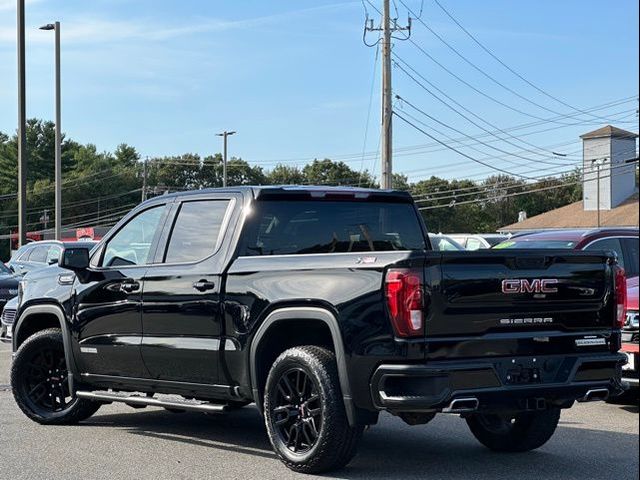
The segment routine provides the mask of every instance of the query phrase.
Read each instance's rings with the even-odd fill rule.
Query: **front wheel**
[[[550,408],[544,411],[534,412],[523,412],[511,415],[489,414],[474,414],[466,419],[469,427],[476,439],[491,450],[502,452],[523,452],[533,450],[543,446],[553,435],[560,420],[560,408]]]
[[[95,402],[74,397],[69,390],[68,373],[65,358],[61,329],[46,329],[35,334],[27,339],[19,348],[14,358],[11,370],[11,381],[13,394],[16,402],[25,415],[37,422],[43,424],[73,424],[88,418],[99,409],[100,404]]]
[[[346,465],[354,456],[363,431],[363,426],[351,427],[348,423],[339,382],[335,357],[333,353],[323,348],[312,346],[305,346],[290,349],[281,354],[274,363],[267,378],[264,402],[265,423],[270,441],[274,450],[283,463],[292,470],[304,473],[319,473],[337,469]]]

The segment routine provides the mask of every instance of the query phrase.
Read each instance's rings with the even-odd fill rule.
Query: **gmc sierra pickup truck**
[[[426,424],[438,413],[459,414],[479,441],[494,451],[522,452],[541,447],[554,433],[562,410],[579,401],[603,400],[621,390],[620,373],[626,357],[619,352],[624,319],[625,277],[612,252],[555,250],[433,251],[421,217],[409,194],[394,191],[304,187],[235,187],[162,196],[143,203],[120,221],[89,254],[86,249],[65,248],[58,265],[29,275],[20,285],[18,309],[13,331],[12,389],[18,405],[29,418],[43,424],[69,424],[87,419],[104,403],[121,402],[135,407],[156,406],[172,411],[191,410],[214,413],[255,402],[262,414],[273,450],[290,469],[308,473],[332,470],[347,464],[355,453],[365,426],[375,424],[381,411],[391,412],[410,425]]]

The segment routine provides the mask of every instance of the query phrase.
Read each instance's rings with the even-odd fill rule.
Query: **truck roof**
[[[200,195],[208,193],[235,193],[239,192],[252,194],[254,198],[258,198],[284,196],[302,196],[314,198],[349,196],[363,199],[373,197],[398,200],[411,201],[412,197],[408,192],[396,190],[388,190],[343,186],[324,186],[302,185],[271,185],[267,186],[234,186],[222,188],[212,188],[172,193],[162,198],[190,195]]]

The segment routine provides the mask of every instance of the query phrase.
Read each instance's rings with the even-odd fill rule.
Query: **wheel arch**
[[[29,306],[22,310],[15,324],[12,342],[12,348],[14,355],[22,344],[32,335],[48,328],[60,328],[62,332],[64,350],[67,367],[69,374],[68,376],[70,391],[73,392],[73,379],[74,375],[77,371],[73,356],[71,342],[71,336],[64,312],[60,306],[51,304],[44,305],[35,305]]]
[[[312,322],[320,322],[328,328],[331,338],[336,359],[339,379],[344,404],[348,420],[351,426],[356,425],[356,414],[352,399],[343,341],[337,318],[333,313],[324,308],[308,306],[304,307],[285,307],[274,310],[266,317],[257,330],[250,345],[249,359],[250,363],[250,378],[253,397],[261,413],[263,393],[260,387],[258,357],[258,353],[261,343],[268,339],[270,333],[278,326],[285,322],[305,320]]]

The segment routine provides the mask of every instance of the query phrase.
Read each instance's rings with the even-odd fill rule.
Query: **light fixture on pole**
[[[224,131],[215,135],[218,136],[223,137],[223,187],[227,187],[227,137],[236,133],[236,131]]]
[[[60,240],[61,238],[62,219],[61,196],[62,167],[61,162],[61,144],[62,140],[61,125],[61,85],[60,62],[60,21],[53,24],[47,24],[40,27],[41,30],[55,31],[55,114],[56,118],[55,125],[55,239]]]

